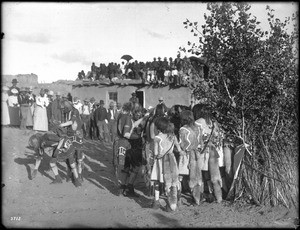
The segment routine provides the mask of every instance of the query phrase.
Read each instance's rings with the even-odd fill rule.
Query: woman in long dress
[[[11,89],[11,94],[8,99],[9,110],[10,124],[12,126],[17,126],[19,127],[21,123],[20,114],[20,106],[18,102],[18,95],[19,91],[15,88]]]
[[[0,124],[4,125],[8,125],[10,124],[10,120],[8,106],[8,98],[9,98],[8,94],[9,88],[7,86],[3,86],[2,91],[2,95],[1,99],[2,103],[1,109],[2,107],[2,118],[1,122],[3,122]]]
[[[36,97],[36,107],[34,113],[34,119],[33,130],[38,131],[48,131],[48,122],[46,106],[47,107],[49,103],[49,101],[44,89],[41,89],[40,94],[40,95]]]

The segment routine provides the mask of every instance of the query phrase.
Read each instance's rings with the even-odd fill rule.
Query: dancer
[[[181,155],[185,154],[181,149],[179,144],[177,138],[174,133],[174,124],[170,123],[166,117],[161,117],[154,121],[159,133],[155,136],[154,141],[154,156],[155,158],[153,168],[151,174],[151,179],[154,183],[155,193],[152,208],[156,209],[160,207],[159,200],[160,191],[159,190],[159,183],[163,183],[165,185],[165,189],[167,197],[167,211],[175,211],[180,203],[180,190],[179,173],[177,163],[173,151],[175,145]]]
[[[202,139],[202,132],[201,127],[196,125],[194,119],[192,112],[187,110],[183,110],[180,115],[181,121],[182,126],[179,131],[180,144],[181,148],[185,151],[185,156],[180,156],[179,169],[181,175],[188,174],[189,176],[189,186],[196,205],[199,205],[202,198],[203,190],[202,171],[201,173],[202,166],[202,162],[198,148],[203,146]],[[182,180],[182,176],[180,176],[180,180]]]

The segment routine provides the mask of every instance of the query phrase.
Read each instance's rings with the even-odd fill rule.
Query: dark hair
[[[123,111],[130,112],[132,109],[132,103],[131,102],[128,102],[124,103],[122,107]]]
[[[197,119],[202,118],[206,120],[207,121],[212,118],[213,118],[212,111],[212,110],[208,104],[198,104],[194,106],[192,110],[194,115],[195,120],[199,120]]]
[[[158,117],[154,122],[154,123],[158,130],[159,130],[163,133],[166,133],[169,125],[169,120],[165,117]]]
[[[180,115],[181,121],[182,126],[186,125],[191,126],[193,126],[195,123],[194,117],[192,111],[187,110],[183,110]]]

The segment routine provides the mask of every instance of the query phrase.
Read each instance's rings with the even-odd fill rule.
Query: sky
[[[97,67],[101,63],[107,64],[111,62],[122,63],[121,55],[128,54],[136,60],[145,62],[152,61],[154,57],[171,57],[175,58],[180,46],[187,47],[187,42],[194,39],[193,35],[189,30],[185,29],[183,23],[187,18],[193,22],[197,21],[199,26],[205,24],[204,13],[208,13],[206,3],[196,2],[93,2],[86,3],[80,2],[69,3],[48,2],[1,2],[1,11],[2,32],[5,37],[1,40],[2,50],[1,57],[2,75],[28,74],[33,73],[37,75],[39,83],[49,83],[59,80],[75,80],[82,69],[86,73],[90,71],[93,61]],[[268,30],[266,4],[272,8],[276,17],[283,21],[286,17],[290,16],[298,10],[298,2],[250,2],[252,15],[256,16],[262,28]]]

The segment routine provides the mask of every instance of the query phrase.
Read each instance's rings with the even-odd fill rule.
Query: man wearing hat
[[[95,121],[97,125],[99,132],[99,138],[101,141],[103,140],[107,143],[109,140],[108,119],[108,116],[106,108],[104,108],[104,101],[102,100],[100,100],[100,106],[95,111]]]
[[[56,97],[52,103],[51,109],[52,111],[52,119],[55,121],[62,122],[62,116],[61,103],[62,99],[61,98],[61,94],[60,92],[56,92]]]
[[[160,104],[164,107],[164,111],[167,112],[169,110],[167,106],[165,105],[163,97],[159,97],[158,102],[159,100],[159,104]]]
[[[99,102],[98,104],[93,96],[90,100],[89,107],[90,105],[90,125],[89,134],[92,140],[93,139],[95,140],[98,139],[98,129],[95,119],[95,111],[98,107]]]
[[[18,101],[20,105],[21,119],[20,129],[25,130],[26,130],[26,125],[28,122],[31,126],[32,124],[32,116],[31,119],[31,125],[28,121],[27,123],[27,119],[30,119],[30,117],[28,117],[30,109],[29,106],[30,106],[29,101],[29,97],[25,88],[26,87],[21,87],[20,92],[18,96]]]
[[[91,112],[88,98],[85,98],[84,100],[84,104],[82,106],[82,112],[81,116],[83,124],[83,135],[85,139],[89,138],[90,134],[90,116]]]
[[[12,93],[11,90],[14,89],[15,89],[19,92],[18,93],[20,92],[20,88],[18,86],[17,88],[17,83],[18,83],[17,79],[13,79],[12,81],[12,85],[9,89],[9,96],[13,94]]]
[[[132,94],[132,97],[128,100],[134,104],[137,103],[139,103],[139,100],[136,95],[136,92],[132,92],[131,96]]]

